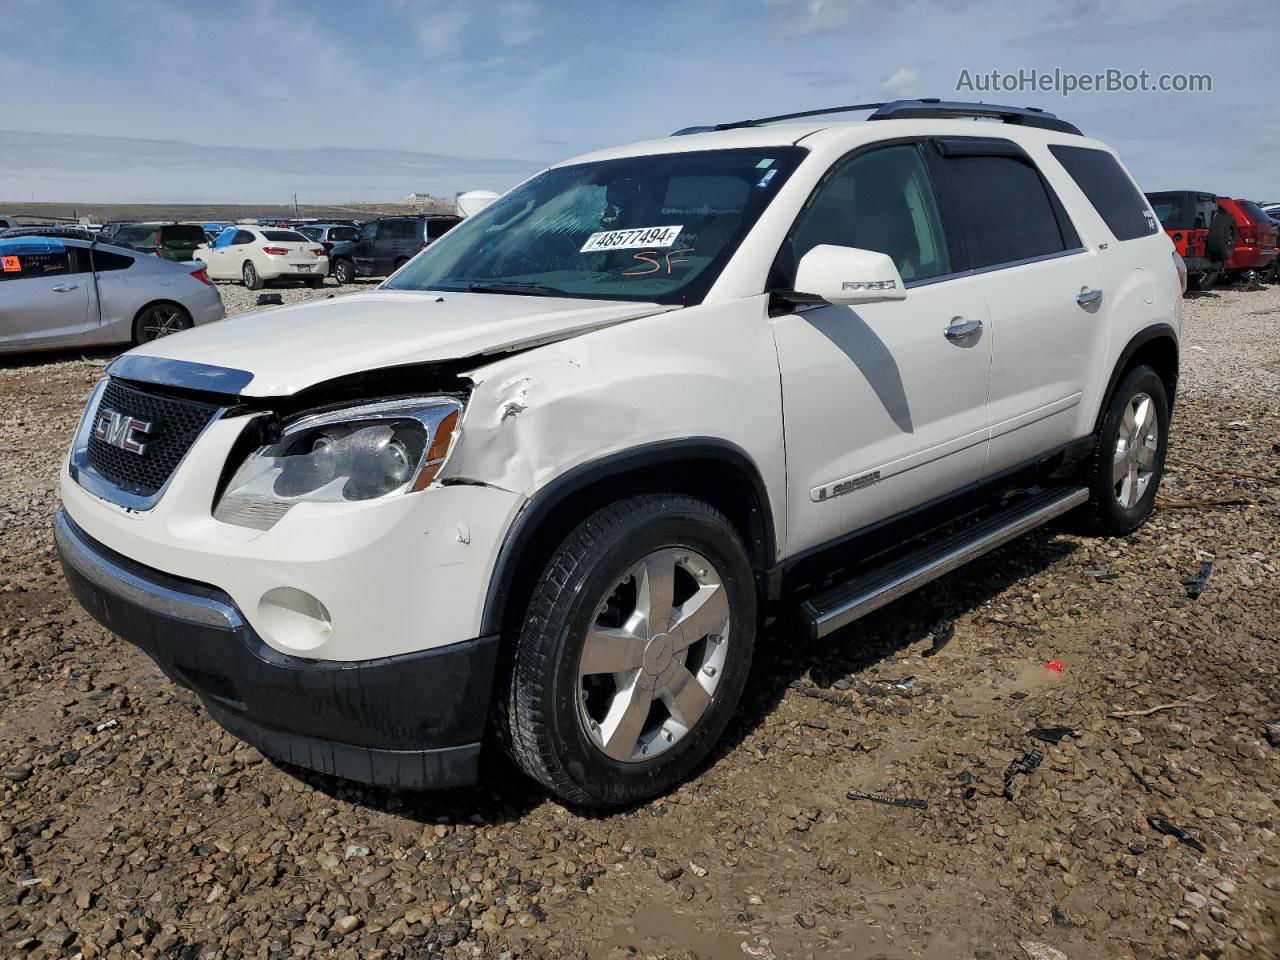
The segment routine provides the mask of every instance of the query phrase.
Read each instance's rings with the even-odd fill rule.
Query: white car
[[[1050,519],[1080,507],[1106,536],[1133,531],[1152,511],[1167,449],[1185,272],[1170,240],[1111,149],[1049,113],[988,105],[906,101],[880,106],[868,121],[741,122],[594,153],[548,169],[464,221],[372,292],[244,317],[136,349],[113,363],[89,402],[63,473],[56,537],[71,587],[89,611],[199,694],[217,721],[273,757],[366,782],[425,788],[473,781],[482,751],[499,744],[535,780],[567,802],[604,807],[631,804],[671,788],[706,759],[737,706],[766,615],[794,611],[799,628],[819,638]]]
[[[313,287],[321,286],[328,271],[328,258],[322,245],[291,229],[242,224],[226,228],[213,243],[197,247],[194,255],[205,263],[210,277],[216,280],[239,280],[249,289],[259,289],[270,281],[278,279],[300,280]]]
[[[0,236],[0,353],[128,343],[141,343],[224,318],[224,308],[218,292],[199,263],[171,262],[131,249],[81,239],[65,228],[42,236],[27,228]]]

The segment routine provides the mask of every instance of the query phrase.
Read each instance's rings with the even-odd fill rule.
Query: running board
[[[905,555],[877,569],[830,589],[800,604],[800,616],[814,639],[823,637],[980,556],[1085,503],[1089,497],[1088,489],[1081,488],[1054,488],[1029,495],[957,532]]]

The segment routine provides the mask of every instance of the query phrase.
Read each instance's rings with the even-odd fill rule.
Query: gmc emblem
[[[152,423],[106,408],[100,408],[94,421],[93,434],[96,438],[107,444],[141,456],[146,450],[145,436],[152,430]]]

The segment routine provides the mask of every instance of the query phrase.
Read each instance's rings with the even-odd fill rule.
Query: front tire
[[[243,284],[247,289],[254,290],[258,290],[262,288],[264,284],[261,278],[257,273],[256,269],[251,261],[245,261],[242,266],[242,280]]]
[[[353,283],[355,279],[355,274],[353,265],[349,260],[341,259],[333,263],[332,274],[336,282],[340,285],[347,285]]]
[[[1145,522],[1153,508],[1166,457],[1169,431],[1169,405],[1164,383],[1150,366],[1141,365],[1128,372],[1117,387],[1109,402],[1089,469],[1090,505],[1095,528],[1102,534],[1115,536],[1127,534]]]
[[[705,503],[684,495],[641,495],[612,504],[582,521],[555,550],[536,586],[518,638],[500,722],[505,743],[517,766],[567,803],[593,807],[626,806],[661,794],[684,780],[710,754],[735,709],[749,671],[757,625],[757,601],[752,569],[740,538],[728,519]]]

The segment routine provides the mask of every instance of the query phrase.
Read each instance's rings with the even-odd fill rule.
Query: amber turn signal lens
[[[416,492],[426,488],[435,478],[444,464],[460,420],[460,415],[455,410],[442,419],[429,446],[423,467],[413,485],[412,490]]]

